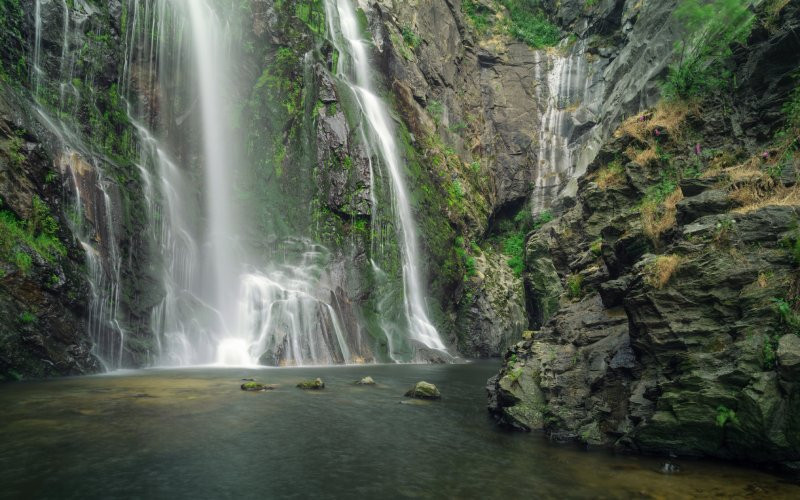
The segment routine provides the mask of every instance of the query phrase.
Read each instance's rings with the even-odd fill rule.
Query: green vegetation
[[[503,5],[508,9],[510,17],[509,33],[516,38],[535,48],[540,48],[554,46],[559,42],[561,34],[560,29],[549,20],[541,9],[537,0],[501,0]]]
[[[27,325],[35,323],[38,319],[36,315],[29,311],[25,311],[19,316],[19,320],[22,324]]]
[[[573,274],[568,276],[566,280],[567,290],[567,296],[571,299],[575,300],[581,298],[583,294],[583,277],[577,274]]]
[[[800,336],[800,316],[786,299],[779,298],[773,300],[776,313],[779,315],[781,325],[786,333],[793,333]]]
[[[33,264],[29,251],[35,252],[51,263],[55,262],[66,254],[66,249],[56,235],[58,231],[58,226],[54,218],[50,215],[49,210],[44,202],[37,197],[34,197],[31,218],[27,221],[20,220],[11,212],[7,210],[0,210],[0,261],[12,263],[22,272],[28,272]]]
[[[734,410],[730,409],[723,405],[717,407],[717,412],[715,422],[718,427],[723,428],[729,423],[737,424],[739,423],[738,419]]]
[[[461,235],[455,238],[455,252],[457,256],[463,264],[465,269],[465,278],[470,278],[476,274],[475,258],[468,254],[465,244],[464,238]]]
[[[471,0],[462,0],[462,10],[479,35],[486,35],[495,27],[499,28],[518,40],[523,42],[534,48],[541,48],[555,46],[560,41],[561,33],[559,27],[549,21],[540,4],[539,0],[498,0],[498,4],[506,9],[508,15],[501,21],[496,21],[495,12],[484,5]]]
[[[514,272],[516,276],[521,276],[524,269],[524,255],[525,233],[521,231],[512,234],[503,241],[503,252],[510,257],[507,261],[508,264]]]
[[[597,239],[591,243],[590,248],[591,253],[598,257],[602,254],[602,250],[603,242],[602,238]]]
[[[412,28],[408,26],[403,26],[401,30],[402,37],[406,45],[412,50],[416,48],[421,44],[422,40],[420,36],[415,32],[414,32]]]
[[[686,32],[684,38],[675,46],[678,59],[671,67],[663,89],[663,94],[668,100],[698,98],[722,91],[731,85],[732,75],[726,64],[732,54],[731,44],[743,41],[749,36],[754,19],[748,8],[750,2],[741,0],[682,0],[674,14],[675,20]]]

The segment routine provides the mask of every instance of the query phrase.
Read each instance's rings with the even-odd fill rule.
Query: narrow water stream
[[[798,498],[800,487],[773,475],[714,462],[675,460],[682,470],[674,475],[659,472],[664,459],[615,455],[550,444],[541,435],[512,433],[496,428],[485,410],[484,381],[498,369],[495,362],[458,365],[390,365],[313,368],[148,370],[0,386],[0,471],[1,497],[28,498],[398,498],[768,498]],[[437,384],[444,396],[439,402],[416,402],[403,398],[404,391],[419,379]],[[243,377],[278,385],[274,391],[249,394],[238,389]],[[294,387],[300,380],[320,376],[327,388],[319,392],[304,392]],[[370,374],[379,385],[372,387],[355,386],[352,382]]]

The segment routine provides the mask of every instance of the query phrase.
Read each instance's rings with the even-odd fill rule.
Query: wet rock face
[[[786,242],[796,241],[800,207],[780,204],[748,205],[735,197],[733,183],[724,171],[676,181],[682,200],[673,202],[671,226],[655,237],[642,212],[644,193],[660,179],[665,167],[698,164],[681,141],[663,147],[675,156],[666,164],[639,166],[627,158],[633,141],[622,129],[580,178],[574,206],[530,236],[527,243],[525,278],[530,322],[543,325],[530,339],[516,344],[505,354],[503,370],[488,383],[489,410],[501,423],[520,430],[542,429],[552,438],[642,452],[715,457],[794,466],[800,458],[800,387],[797,383],[800,339],[781,317],[775,302],[796,292],[799,267]],[[776,130],[779,102],[756,101],[765,80],[787,92],[775,78],[748,73],[752,58],[761,58],[784,37],[778,28],[773,39],[751,39],[742,67],[741,84],[733,100],[737,118],[722,126],[716,118],[722,104],[709,102],[702,113],[691,114],[681,129],[695,140],[739,155],[730,168],[759,155],[767,145],[735,132],[739,124],[756,120],[750,113],[759,113],[763,130]],[[619,165],[618,177],[609,182],[609,164]],[[753,101],[765,106],[756,112]]]
[[[485,252],[476,259],[476,276],[472,278],[471,288],[475,290],[473,298],[462,319],[464,330],[459,332],[458,350],[463,356],[483,358],[500,356],[511,344],[519,338],[527,325],[522,284],[506,264],[507,256]]]
[[[0,209],[23,226],[35,217],[34,203],[42,203],[59,225],[56,237],[66,249],[65,256],[47,260],[34,249],[5,232],[7,226],[0,227],[1,255],[12,259],[0,258],[0,342],[0,382],[22,378],[93,373],[103,369],[93,355],[86,322],[88,307],[89,286],[82,271],[84,254],[77,246],[66,228],[56,173],[56,163],[42,144],[53,137],[37,135],[35,125],[5,84],[0,85]],[[31,264],[26,269],[18,263],[19,255],[28,256]]]

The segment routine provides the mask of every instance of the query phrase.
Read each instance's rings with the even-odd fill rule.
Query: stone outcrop
[[[783,197],[770,198],[768,192],[793,190],[800,164],[789,162],[793,175],[765,180],[772,140],[780,141],[780,102],[761,97],[765,87],[774,95],[787,95],[794,84],[782,78],[782,72],[754,72],[752,68],[784,64],[783,54],[800,49],[797,39],[789,36],[800,21],[796,7],[789,7],[773,29],[757,28],[740,56],[735,94],[708,100],[670,124],[672,136],[660,139],[665,108],[633,117],[613,136],[579,181],[573,206],[528,237],[525,277],[529,316],[541,329],[506,352],[502,371],[488,383],[490,410],[500,422],[521,430],[543,429],[551,438],[651,453],[710,456],[797,468],[800,463],[800,389],[795,382],[799,339],[793,312],[799,268],[791,246],[796,242],[800,207]],[[643,163],[640,152],[657,141],[661,155]],[[744,197],[742,188],[769,185],[755,197]],[[727,118],[719,120],[725,106],[736,111]],[[744,132],[746,123],[758,124],[758,129]]]

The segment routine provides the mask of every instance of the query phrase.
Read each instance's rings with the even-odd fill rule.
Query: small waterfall
[[[393,207],[401,249],[405,317],[410,338],[428,348],[445,351],[445,347],[436,329],[428,318],[419,265],[419,250],[416,231],[403,171],[403,167],[386,104],[374,93],[371,74],[374,70],[370,63],[367,49],[370,42],[362,39],[361,30],[351,0],[326,0],[325,4],[330,33],[339,55],[338,76],[349,87],[356,99],[370,132],[371,145],[379,152],[383,164],[388,171],[392,189]]]
[[[542,111],[539,133],[538,161],[533,191],[531,196],[533,213],[537,214],[543,212],[575,174],[573,156],[576,145],[572,137],[573,128],[572,115],[584,101],[587,85],[587,64],[583,50],[574,51],[565,56],[555,51],[535,51],[535,81],[545,83],[545,92],[537,85],[536,92]]]
[[[67,108],[66,91],[70,91],[75,107],[80,98],[80,93],[71,82],[75,55],[71,53],[70,41],[71,31],[69,6],[65,0],[57,4],[51,1],[36,0],[34,14],[34,37],[32,61],[31,86],[37,112],[43,123],[58,138],[62,151],[57,163],[73,214],[67,222],[86,254],[87,276],[91,289],[88,320],[89,335],[94,341],[94,353],[110,370],[123,366],[126,333],[119,316],[122,262],[116,226],[118,219],[114,213],[110,181],[105,178],[99,164],[91,155],[91,149],[76,130],[75,124],[68,123],[47,109],[55,104],[42,102],[45,89],[57,84],[59,91],[58,109],[55,114],[66,116],[73,110]],[[58,75],[48,75],[42,60],[42,37],[45,30],[53,30],[61,28],[63,34]],[[62,9],[62,16],[52,16],[53,20],[61,19],[63,26],[44,26],[45,9]]]

